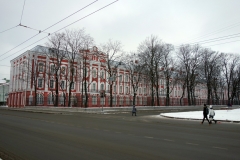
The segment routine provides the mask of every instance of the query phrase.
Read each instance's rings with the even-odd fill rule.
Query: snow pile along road
[[[240,109],[234,109],[232,110],[213,110],[215,111],[215,115],[214,119],[216,120],[225,121],[240,121]],[[184,112],[168,113],[161,113],[160,115],[162,116],[174,118],[178,118],[195,119],[202,119],[203,117],[203,112],[201,111],[192,111],[190,112]]]

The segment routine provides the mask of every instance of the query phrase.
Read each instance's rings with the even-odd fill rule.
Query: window
[[[56,66],[52,65],[50,67],[50,72],[53,73],[55,72],[55,67]]]
[[[89,69],[85,68],[83,70],[83,77],[86,77],[84,76],[88,77],[88,70]],[[86,72],[86,76],[85,74]]]
[[[120,86],[120,93],[122,93],[122,86]]]
[[[125,75],[125,82],[128,82],[129,76],[127,75]]]
[[[43,79],[39,78],[38,81],[38,88],[43,88]]]
[[[101,98],[100,101],[101,105],[104,105],[105,103],[105,98]]]
[[[39,72],[43,72],[43,67],[44,67],[43,63],[39,63],[39,70],[38,68]]]
[[[54,80],[50,80],[50,87],[51,89],[54,88]]]
[[[96,69],[93,69],[92,72],[93,79],[94,78],[98,77],[97,76],[96,71]]]
[[[122,75],[120,75],[119,78],[119,82],[122,82]]]
[[[60,93],[59,101],[60,105],[63,105],[64,103],[64,93],[62,93],[61,95]]]
[[[71,89],[74,89],[75,87],[75,83],[73,82],[72,81]]]
[[[74,69],[76,68],[71,68],[71,74],[74,75],[75,75],[76,70]]]
[[[65,89],[65,81],[61,81],[60,85],[61,89]]]
[[[96,96],[92,96],[92,104],[95,105],[97,104],[97,97]]]
[[[53,105],[54,101],[54,98],[52,94],[50,93],[48,96],[47,102],[48,100],[48,105]]]
[[[66,70],[66,67],[61,67],[61,74],[65,74]]]
[[[133,78],[134,83],[135,82],[137,81],[135,75]]]
[[[96,84],[94,82],[92,85],[92,91],[96,91]]]
[[[142,105],[142,99],[143,98],[139,97],[139,105]]]
[[[128,87],[125,87],[125,93],[128,94],[129,92],[129,91]]]
[[[144,84],[146,84],[146,78],[143,79]]]
[[[29,105],[32,105],[33,101],[33,96],[31,94],[29,97]]]
[[[114,86],[114,92],[116,92],[116,86]]]
[[[83,94],[83,99],[82,104],[85,104],[86,100],[86,96],[84,95]]]
[[[120,97],[120,105],[123,105],[123,97]]]
[[[139,89],[139,94],[141,94],[142,93],[142,89],[140,87]]]
[[[100,86],[100,90],[104,90],[104,84],[101,84]]]
[[[147,105],[147,97],[144,97],[144,101],[143,104],[146,105]],[[162,102],[163,102],[163,101],[162,100]]]
[[[127,105],[131,104],[129,102],[129,97],[126,97],[126,105]]]
[[[37,94],[37,105],[43,104],[44,100],[43,95],[41,94]]]
[[[104,71],[101,71],[100,76],[100,78],[104,79],[105,78],[104,73]]]
[[[146,94],[146,88],[144,88],[144,94]]]

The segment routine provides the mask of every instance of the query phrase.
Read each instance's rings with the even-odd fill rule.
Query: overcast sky
[[[67,29],[80,29],[85,28],[86,33],[90,34],[94,38],[96,45],[107,42],[109,39],[121,41],[124,51],[128,52],[137,50],[139,44],[153,34],[163,41],[178,46],[184,43],[190,43],[203,41],[207,40],[235,34],[235,38],[227,37],[231,39],[220,40],[210,43],[205,43],[201,45],[217,51],[232,53],[240,53],[240,0],[146,0],[118,0],[117,2],[67,27]],[[10,60],[37,45],[44,45],[48,39],[39,40],[48,35],[44,33],[36,35],[38,31],[18,26],[3,33],[3,31],[18,25],[21,21],[21,24],[38,30],[44,30],[62,19],[95,1],[93,0],[26,0],[23,11],[24,0],[0,0],[0,79],[5,77],[9,79],[10,65]],[[115,0],[98,0],[90,6],[49,29],[45,32],[52,33],[111,3]],[[35,35],[37,36],[24,43],[23,42]],[[12,49],[20,44],[22,45],[14,49]]]

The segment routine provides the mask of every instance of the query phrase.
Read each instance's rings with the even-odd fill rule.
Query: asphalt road
[[[127,112],[114,112],[110,114],[65,113],[61,114],[36,113],[6,110],[0,110],[0,158],[7,160],[19,160],[23,159],[28,160],[79,160],[102,159],[106,160],[111,159],[119,160],[160,159],[192,159],[190,160],[206,159],[229,160],[240,159],[240,123],[228,123],[212,124],[210,127],[206,122],[202,125],[199,121],[180,120],[161,118],[158,111],[139,111],[136,117]]]

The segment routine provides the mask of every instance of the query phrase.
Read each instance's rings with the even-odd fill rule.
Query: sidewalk
[[[40,106],[28,106],[19,108],[7,107],[2,107],[10,110],[27,111],[49,111],[68,112],[105,112],[122,111],[129,111],[129,113],[132,109],[132,106],[124,107],[92,107],[88,108],[72,107],[58,107]],[[145,110],[184,110],[201,110],[202,108],[202,106],[136,106],[136,107],[138,111]]]

